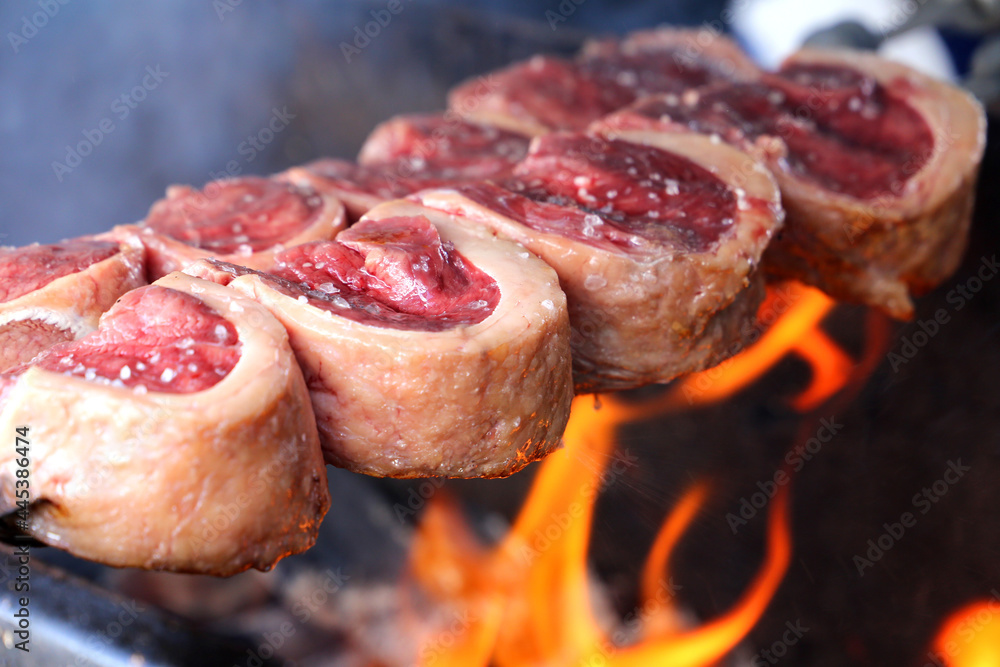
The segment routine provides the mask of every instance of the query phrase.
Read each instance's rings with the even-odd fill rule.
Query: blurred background
[[[733,33],[754,57],[769,67],[817,31],[849,19],[858,22],[834,33],[836,38],[870,46],[889,36],[882,50],[944,78],[967,77],[973,52],[997,17],[996,1],[839,0],[814,4],[787,0],[610,0],[400,1],[401,11],[385,26],[374,23],[373,38],[363,32],[387,2],[297,0],[251,3],[240,0],[180,0],[168,3],[134,3],[110,0],[24,0],[0,4],[0,91],[0,230],[7,245],[52,241],[139,220],[170,183],[202,184],[230,168],[244,174],[268,174],[320,156],[353,157],[374,124],[398,112],[441,109],[447,88],[457,81],[539,51],[571,53],[585,36],[625,31],[664,23],[703,25]],[[918,25],[928,21],[956,25],[967,32]],[[944,18],[935,14],[934,6],[945,6]]]

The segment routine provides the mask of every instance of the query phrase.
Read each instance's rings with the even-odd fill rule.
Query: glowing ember
[[[462,610],[473,620],[447,652],[422,651],[423,665],[574,665],[587,664],[632,665],[666,664],[682,666],[710,665],[728,653],[756,623],[772,597],[788,565],[790,550],[786,494],[780,492],[771,506],[768,548],[764,564],[746,593],[728,613],[700,628],[685,632],[669,602],[658,595],[666,576],[670,553],[708,494],[707,486],[698,484],[685,496],[665,523],[655,542],[643,575],[642,636],[635,643],[621,647],[609,639],[615,628],[599,621],[592,606],[587,571],[587,553],[595,498],[600,489],[614,449],[616,427],[631,418],[637,408],[610,398],[598,408],[591,397],[577,397],[565,438],[566,448],[546,459],[517,520],[505,538],[493,548],[485,549],[471,534],[454,506],[446,501],[433,501],[420,527],[413,552],[412,569],[415,582],[438,604]]]
[[[930,657],[939,665],[950,667],[995,667],[1000,664],[1000,602],[995,598],[990,600],[975,602],[957,611],[945,621],[934,643],[933,652]]]

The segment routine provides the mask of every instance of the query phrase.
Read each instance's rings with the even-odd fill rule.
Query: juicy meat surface
[[[985,117],[979,104],[964,91],[866,52],[805,50],[793,55],[776,74],[763,75],[751,83],[718,84],[682,95],[665,95],[647,99],[594,124],[608,132],[642,129],[658,131],[695,131],[711,134],[746,151],[766,163],[778,181],[787,218],[785,230],[769,248],[763,263],[768,275],[780,280],[795,279],[817,286],[839,300],[866,303],[904,320],[913,314],[912,294],[920,295],[944,280],[956,268],[965,246],[975,182],[985,140]]]
[[[94,264],[113,256],[120,251],[118,244],[112,242],[80,239],[55,244],[26,246],[22,248],[0,248],[0,303],[7,302],[41,288],[55,280],[64,276],[79,272]]]
[[[529,138],[521,134],[488,125],[470,122],[453,113],[400,116],[380,124],[367,139],[359,154],[358,164],[369,166],[395,166],[402,176],[428,177],[442,179],[478,179],[489,178],[508,173],[513,165],[527,153]]]
[[[154,231],[195,247],[220,254],[251,253],[267,249],[296,235],[308,227],[321,208],[322,200],[316,193],[302,190],[286,182],[252,176],[211,182],[201,191],[185,186],[172,186],[167,193],[167,197],[155,203],[147,216],[146,225]]]
[[[31,317],[7,322],[0,326],[0,374],[7,372],[29,361],[41,352],[57,344],[74,340],[80,332],[58,320],[57,314],[42,314],[36,313]]]
[[[128,292],[102,319],[98,331],[78,341],[58,346],[12,374],[0,375],[0,427],[29,426],[32,443],[31,505],[27,532],[40,541],[105,564],[229,576],[250,567],[269,569],[279,559],[310,547],[329,503],[324,466],[307,388],[281,325],[262,306],[220,286],[174,273],[151,286]],[[13,448],[0,454],[0,513],[15,507],[15,463]]]
[[[809,179],[827,189],[863,200],[901,191],[907,179],[917,173],[931,156],[935,140],[927,124],[906,101],[878,84],[874,79],[845,68],[797,66],[752,83],[722,84],[696,94],[659,96],[638,102],[630,111],[657,121],[681,123],[697,133],[714,134],[739,146],[752,146],[760,137],[778,137],[784,142],[787,167],[796,175]]]
[[[752,320],[761,295],[762,275],[755,271],[764,249],[783,219],[775,186],[768,172],[748,155],[697,134],[616,132],[614,136],[555,133],[536,138],[527,159],[517,167],[512,181],[424,191],[411,197],[424,205],[486,227],[529,248],[554,268],[567,295],[572,334],[574,374],[577,393],[622,389],[662,381],[717,363],[740,341],[742,325]]]
[[[536,134],[547,129],[581,130],[593,120],[630,103],[635,99],[635,92],[605,77],[591,76],[589,72],[573,61],[550,56],[534,56],[533,58],[488,75],[485,83],[477,78],[460,85],[449,94],[449,108],[461,114],[488,120],[491,113],[512,118],[504,126],[518,130],[517,122],[523,122],[527,133]],[[485,95],[482,90],[485,84],[490,88]]]
[[[144,284],[143,250],[138,244],[122,244],[85,237],[50,245],[34,245],[0,250],[0,318],[0,373],[29,361],[42,351],[58,343],[74,340],[96,329],[99,317],[124,293]]]
[[[218,282],[263,303],[285,325],[310,389],[327,463],[376,476],[409,477],[421,476],[494,477],[512,474],[557,447],[567,420],[572,391],[566,301],[552,269],[518,245],[495,238],[489,231],[401,200],[380,205],[331,243],[304,248],[304,253],[285,258],[284,279],[226,266],[218,262],[199,262],[187,271]],[[342,283],[348,288],[362,255],[368,281],[378,281],[378,301],[395,315],[391,318],[353,307],[349,288],[334,294],[346,303],[331,308],[331,298],[306,288],[316,280],[329,281],[330,256],[348,268]],[[322,276],[316,277],[315,257],[323,256]]]
[[[499,289],[495,281],[460,255],[451,243],[442,241],[436,228],[421,216],[379,220],[378,225],[367,221],[360,222],[341,233],[336,241],[302,244],[276,255],[274,264],[267,272],[255,272],[230,265],[216,265],[233,276],[257,273],[277,290],[293,298],[302,298],[314,307],[360,323],[409,330],[437,331],[481,322],[493,312],[500,298]]]
[[[639,97],[664,92],[678,92],[705,85],[716,79],[709,70],[694,63],[685,63],[679,58],[673,58],[671,53],[648,51],[627,53],[618,48],[612,48],[602,52],[594,52],[581,59],[578,67],[585,77],[605,86],[623,88],[630,93],[621,95],[621,99],[633,100]]]
[[[383,201],[398,198],[436,182],[433,178],[414,177],[409,165],[402,173],[394,166],[364,166],[347,160],[328,158],[322,158],[302,166],[288,171],[295,179],[312,183],[318,190],[342,201],[350,222],[355,222],[369,210]]]
[[[442,242],[437,229],[424,217],[400,217],[380,220],[378,224],[362,221],[338,235],[337,244],[316,244],[287,251],[277,256],[270,273],[330,295],[339,295],[351,305],[348,317],[363,322],[377,322],[392,326],[433,329],[481,322],[493,312],[499,300],[499,290],[494,280],[464,259],[450,243]],[[330,301],[321,299],[323,308]]]
[[[927,123],[899,92],[883,86],[873,76],[842,66],[802,64],[790,63],[771,79],[785,97],[786,114],[794,115],[794,109],[810,103],[818,88],[823,103],[813,113],[812,121],[799,124],[786,123],[789,129],[781,135],[788,146],[788,160],[793,171],[818,182],[829,190],[861,199],[902,192],[907,180],[921,170],[934,151],[934,136]]]
[[[506,195],[487,183],[458,188],[461,192],[487,206],[501,208],[505,214],[536,230],[568,236],[584,242],[629,248],[648,242],[675,245],[693,251],[704,251],[733,223],[736,211],[736,198],[732,190],[705,168],[682,156],[655,147],[579,134],[550,134],[537,139],[528,157],[516,167],[515,176],[501,184],[517,197]]]
[[[335,197],[318,191],[308,178],[296,178],[296,169],[267,178],[249,177],[213,181],[200,190],[184,186],[169,186],[165,198],[153,204],[146,220],[139,224],[116,227],[108,236],[120,240],[133,240],[144,245],[148,279],[154,280],[176,271],[201,258],[215,258],[254,268],[269,266],[274,254],[288,247],[311,241],[331,239],[346,225],[344,205]]]
[[[240,347],[236,331],[231,323],[192,295],[154,285],[127,292],[118,302],[114,310],[103,319],[99,330],[76,341],[54,346],[35,359],[31,365],[50,371],[130,388],[143,387],[143,391],[182,393],[202,391],[213,386],[229,373],[239,359]]]
[[[759,70],[726,38],[703,31],[657,29],[635,33],[622,40],[608,39],[588,42],[575,60],[538,56],[461,84],[449,93],[449,109],[464,116],[532,135],[558,130],[582,131],[593,121],[644,96],[666,92],[677,92],[722,80],[755,78]]]
[[[360,153],[358,164],[343,160],[321,159],[305,167],[319,178],[320,186],[343,200],[353,218],[358,218],[380,202],[404,196],[428,187],[437,187],[490,178],[501,178],[509,175],[515,163],[526,154],[529,140],[526,136],[491,126],[467,121],[452,112],[434,115],[400,116],[379,125],[368,138]]]
[[[587,68],[606,73],[604,77],[635,91],[637,97],[667,92],[679,92],[723,80],[752,80],[760,76],[760,71],[747,55],[733,41],[713,31],[705,29],[680,29],[661,27],[629,33],[622,38],[600,38],[586,42],[576,59]]]
[[[412,175],[404,176],[391,168],[359,165],[349,161],[329,158],[324,158],[308,164],[305,168],[320,177],[329,181],[331,186],[335,186],[336,193],[342,197],[341,191],[370,197],[380,200],[402,197],[421,187],[423,180],[411,181]]]

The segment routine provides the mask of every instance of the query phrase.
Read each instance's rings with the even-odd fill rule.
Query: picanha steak
[[[200,190],[184,186],[170,186],[166,197],[154,203],[146,219],[141,224],[116,227],[111,234],[118,238],[136,238],[146,247],[147,276],[152,281],[202,258],[217,258],[253,267],[268,266],[274,254],[288,247],[309,241],[333,238],[346,224],[343,204],[337,199],[319,192],[307,185],[296,184],[279,175],[271,178],[245,177],[213,181]]]
[[[308,392],[283,328],[265,308],[231,290],[182,274],[174,274],[127,293],[102,317],[98,330],[78,340],[55,345],[26,365],[0,375],[0,429],[30,426],[31,448],[29,534],[43,542],[108,565],[227,575],[252,567],[267,569],[284,556],[310,548],[329,503],[325,470]],[[15,508],[16,469],[14,447],[0,452],[0,513]]]
[[[665,92],[677,92],[721,80],[754,78],[759,71],[737,47],[724,37],[709,31],[679,30],[662,28],[633,34],[622,40],[608,39],[589,42],[575,60],[541,55],[460,84],[449,93],[449,109],[464,116],[528,135],[535,135],[558,130],[583,130],[590,123],[647,95]]]
[[[868,303],[904,320],[912,315],[911,295],[927,292],[955,270],[964,251],[971,214],[976,177],[985,142],[985,118],[979,104],[967,93],[901,65],[862,52],[805,50],[790,57],[776,74],[768,74],[751,83],[726,83],[683,94],[652,97],[598,122],[603,129],[692,130],[712,134],[753,154],[766,163],[780,185],[787,226],[764,255],[766,271],[779,279],[795,278],[819,287],[839,300]]]
[[[0,252],[0,430],[29,426],[32,434],[30,535],[75,554],[113,565],[228,575],[309,548],[329,503],[323,461],[373,476],[497,477],[511,474],[559,446],[574,393],[628,389],[710,367],[742,348],[752,335],[766,275],[815,284],[838,299],[867,303],[903,319],[913,314],[912,297],[934,287],[955,269],[965,246],[976,178],[985,143],[985,119],[980,105],[962,91],[866,52],[803,50],[774,72],[762,72],[732,43],[714,33],[662,28],[588,42],[572,60],[542,55],[458,85],[443,113],[394,117],[375,129],[355,162],[325,159],[266,178],[246,177],[169,190],[143,221],[91,238]],[[16,508],[15,450],[0,451],[0,514]]]
[[[49,245],[31,245],[19,248],[0,248],[0,373],[29,360],[53,344],[76,339],[96,329],[100,317],[123,293],[145,284],[142,247],[138,244],[82,238]]]
[[[513,167],[527,152],[528,137],[492,126],[464,120],[452,111],[441,114],[399,116],[379,125],[369,137],[360,151],[357,164],[345,160],[321,159],[305,166],[311,179],[294,170],[305,181],[343,201],[352,220],[356,220],[379,203],[404,196],[425,188],[507,176]]]
[[[451,111],[440,114],[404,115],[395,117],[376,126],[363,145],[358,156],[358,163],[367,166],[396,166],[402,177],[473,180],[491,178],[508,174],[514,164],[526,155],[529,141],[527,136],[493,126],[470,122]]]
[[[265,274],[217,262],[201,262],[187,271],[221,282],[264,304],[285,326],[309,384],[327,462],[369,475],[400,477],[432,476],[495,477],[512,474],[558,446],[568,417],[572,393],[569,330],[565,300],[554,271],[522,247],[497,238],[483,227],[462,224],[449,215],[400,200],[378,206],[334,241],[306,244],[280,253]]]
[[[535,138],[527,158],[515,168],[514,177],[498,184],[486,182],[418,193],[411,198],[521,243],[556,269],[569,302],[575,383],[577,393],[620,389],[668,381],[681,374],[712,366],[740,346],[741,332],[753,319],[763,293],[763,276],[756,270],[768,241],[782,224],[777,188],[768,172],[749,155],[695,133],[621,132],[610,138],[596,134],[556,133]]]

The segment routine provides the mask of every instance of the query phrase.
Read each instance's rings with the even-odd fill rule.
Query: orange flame
[[[450,608],[467,620],[457,637],[449,637],[447,650],[434,650],[442,638],[430,639],[422,648],[419,663],[425,667],[553,665],[605,665],[623,667],[663,664],[693,667],[712,665],[732,650],[760,619],[788,568],[791,550],[787,486],[781,487],[770,505],[767,549],[762,566],[746,591],[728,612],[698,628],[689,630],[663,585],[670,580],[670,556],[711,493],[707,482],[696,483],[686,492],[662,525],[648,556],[640,581],[639,631],[626,642],[610,640],[620,623],[596,612],[586,564],[596,497],[607,479],[621,473],[613,460],[617,427],[628,422],[655,417],[671,410],[723,400],[756,381],[787,355],[794,354],[808,363],[812,372],[808,386],[790,400],[792,407],[801,412],[813,410],[837,395],[845,399],[877,365],[888,334],[884,317],[869,313],[865,355],[856,362],[819,328],[835,303],[816,289],[793,283],[770,289],[758,313],[759,338],[753,345],[715,368],[682,379],[658,396],[634,404],[611,397],[603,398],[600,408],[590,396],[575,399],[563,449],[544,461],[514,526],[497,545],[486,547],[469,529],[456,505],[440,494],[425,511],[411,555],[411,571],[418,588],[439,608]]]
[[[535,664],[558,665],[604,664],[615,666],[662,664],[698,666],[711,664],[727,654],[743,638],[761,616],[787,569],[791,547],[786,494],[777,495],[771,509],[768,549],[764,564],[745,595],[725,615],[699,629],[683,632],[674,610],[662,593],[670,553],[708,496],[708,485],[696,483],[665,522],[655,542],[644,571],[642,589],[642,639],[631,646],[617,646],[593,610],[587,571],[587,554],[595,499],[604,476],[617,474],[611,466],[616,427],[631,416],[635,408],[607,398],[599,409],[591,397],[576,398],[563,450],[550,456],[543,464],[522,511],[506,537],[492,549],[485,549],[471,534],[451,502],[433,501],[418,531],[412,564],[415,581],[439,603],[471,611],[474,621],[450,650],[423,660],[422,665],[435,667],[495,664],[501,667]]]
[[[687,376],[676,383],[670,395],[671,407],[693,406],[723,400],[752,384],[791,352],[808,362],[812,370],[811,383],[791,402],[797,410],[807,411],[819,406],[842,388],[849,376],[854,361],[818,327],[836,303],[819,290],[796,283],[789,283],[775,288],[769,287],[768,295],[758,311],[758,327],[765,330],[753,345],[711,369]]]
[[[995,667],[1000,664],[1000,601],[995,597],[988,600],[978,601],[961,608],[949,617],[942,626],[934,642],[934,652],[932,656],[938,664],[950,667]]]

